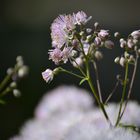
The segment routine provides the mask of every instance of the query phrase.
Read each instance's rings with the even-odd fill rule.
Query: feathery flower
[[[58,48],[56,48],[52,50],[49,50],[49,56],[50,54],[49,59],[52,59],[52,62],[53,60],[55,64],[58,65],[62,60],[62,51]]]
[[[70,33],[74,28],[75,30],[75,25],[73,16],[69,15],[61,15],[57,18],[56,18],[52,24],[51,29],[51,30],[52,46],[60,48],[68,41]]]
[[[42,71],[42,76],[45,81],[48,82],[52,81],[54,76],[54,74],[52,70],[50,69],[46,69],[43,73]]]
[[[74,12],[73,16],[75,20],[75,24],[81,25],[84,24],[85,24],[93,17],[89,16],[91,17],[87,17],[86,13],[82,11],[79,11],[79,12],[75,14]]]

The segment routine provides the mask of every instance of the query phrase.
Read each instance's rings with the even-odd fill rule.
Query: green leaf
[[[85,78],[81,80],[79,84],[80,85],[88,79],[86,78]]]

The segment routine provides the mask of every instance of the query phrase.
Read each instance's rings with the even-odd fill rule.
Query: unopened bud
[[[139,39],[140,37],[140,30],[135,30],[137,31],[133,31],[131,34],[131,36],[135,39]]]
[[[140,49],[138,49],[138,53],[140,56]]]
[[[121,57],[119,62],[122,67],[124,67],[126,63],[126,59],[123,57]]]
[[[99,51],[96,51],[94,55],[96,56],[94,57],[98,60],[101,60],[103,58],[103,54]]]
[[[124,57],[128,59],[130,56],[128,53],[128,52],[125,51],[124,56]]]
[[[115,32],[114,34],[114,38],[115,36],[116,38],[120,36],[120,33],[119,32]]]
[[[122,37],[120,40],[120,46],[121,48],[125,48],[126,46],[126,42]]]
[[[21,78],[25,76],[29,73],[29,69],[28,66],[22,66],[18,71],[18,76]]]
[[[102,30],[104,29],[100,30],[100,32],[98,34],[99,37],[104,40],[105,39],[109,36],[109,34],[108,30]]]
[[[120,58],[118,57],[116,57],[114,61],[115,63],[119,64]]]
[[[17,61],[17,65],[18,67],[22,67],[24,64],[23,57],[21,56],[17,56],[16,61]]]
[[[16,59],[17,63],[19,61],[23,61],[23,57],[21,56],[17,56]]]
[[[128,39],[127,44],[128,48],[133,48],[135,44],[134,43],[132,39]]]
[[[98,29],[99,28],[99,24],[100,23],[96,22],[94,24],[95,29]]]
[[[14,70],[13,68],[8,68],[7,71],[8,76],[9,75],[13,74]]]
[[[16,97],[20,97],[21,96],[21,92],[17,89],[14,89],[13,91],[13,95]]]
[[[16,88],[17,86],[16,82],[12,82],[10,85],[11,88]]]
[[[101,44],[101,38],[99,37],[95,37],[94,43],[96,46],[100,46]]]
[[[130,58],[128,59],[128,63],[134,63],[135,61],[135,59],[133,55],[130,55]]]
[[[105,41],[105,47],[111,49],[114,47],[114,43],[110,40],[106,40],[108,41]]]

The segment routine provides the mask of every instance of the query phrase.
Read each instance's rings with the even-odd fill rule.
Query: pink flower
[[[62,52],[61,54],[62,51],[60,49],[56,48],[53,50],[49,50],[49,55],[50,53],[49,59],[53,59],[52,60],[57,66],[62,60]]]
[[[52,70],[50,69],[46,69],[43,73],[42,71],[42,76],[43,78],[47,83],[53,80],[54,74]]]
[[[87,17],[86,13],[82,11],[79,11],[79,12],[75,14],[74,12],[73,16],[75,20],[75,24],[82,25],[80,24],[85,24],[93,17],[89,16],[91,17]]]
[[[131,34],[131,36],[135,39],[139,39],[140,37],[140,30],[135,30],[137,31],[133,31]]]
[[[62,59],[65,64],[67,62],[69,57],[71,56],[72,48],[70,47],[65,47],[62,52]]]
[[[51,29],[51,30],[52,46],[60,48],[66,43],[68,42],[68,39],[70,34],[73,29],[75,29],[75,25],[73,16],[69,15],[61,15],[57,18],[56,18],[52,24]]]
[[[108,30],[100,30],[100,33],[99,31],[98,36],[102,39],[104,39],[108,37],[109,35]]]

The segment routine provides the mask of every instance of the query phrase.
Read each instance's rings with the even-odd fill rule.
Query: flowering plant
[[[15,97],[19,97],[21,93],[19,89],[17,89],[17,85],[19,81],[20,80],[27,75],[29,70],[28,66],[25,65],[22,56],[18,56],[17,55],[16,62],[15,66],[7,69],[7,74],[0,84],[0,104],[5,104],[5,100],[4,102],[3,97],[9,93],[13,92],[13,94]]]
[[[120,46],[123,50],[123,53],[119,56],[115,58],[114,62],[120,65],[124,70],[124,78],[118,75],[117,76],[117,82],[115,87],[111,93],[105,101],[103,101],[102,96],[100,84],[98,71],[97,62],[103,58],[103,55],[101,51],[101,48],[111,49],[115,46],[112,40],[111,42],[109,30],[102,29],[97,22],[94,23],[94,27],[90,28],[87,27],[87,23],[91,20],[91,16],[89,17],[82,11],[67,15],[61,15],[55,19],[51,26],[52,49],[49,52],[49,59],[53,61],[58,67],[53,70],[47,69],[42,73],[43,79],[47,82],[52,81],[54,76],[60,72],[64,72],[75,76],[80,79],[80,85],[85,82],[88,83],[95,98],[95,99],[103,113],[108,123],[112,126],[117,127],[117,126],[130,127],[136,130],[137,127],[130,124],[130,125],[121,124],[120,122],[125,110],[131,95],[137,68],[140,51],[139,47],[138,47],[140,39],[140,30],[133,31],[128,37],[127,39],[121,38],[119,33],[117,32],[113,35],[117,38],[120,38]],[[122,85],[122,95],[119,107],[119,113],[118,111],[116,122],[113,124],[110,119],[110,117],[106,110],[106,106],[108,102],[114,93],[116,89],[119,84]],[[68,63],[69,61],[75,68],[80,71],[77,73],[70,70],[64,69],[61,65]],[[92,72],[90,70],[92,66],[95,72],[96,80],[96,85],[92,84],[94,79],[91,78]],[[129,77],[129,69],[130,65],[134,66],[132,76]],[[126,96],[126,101],[125,99]]]

